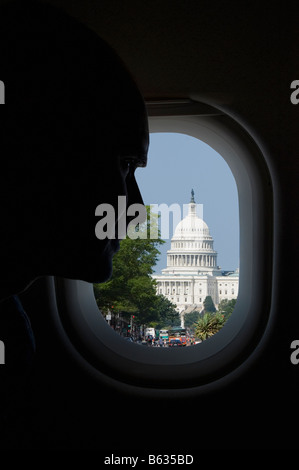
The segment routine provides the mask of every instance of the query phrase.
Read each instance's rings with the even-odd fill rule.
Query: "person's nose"
[[[129,207],[133,205],[138,204],[142,206],[142,210],[139,210],[139,217],[143,220],[139,220],[140,224],[146,221],[146,211],[141,193],[139,189],[139,187],[135,178],[133,175],[130,179],[130,184],[127,185],[127,211]],[[127,220],[128,225],[131,220],[134,220],[135,216],[132,216],[128,215]],[[136,214],[135,209],[134,212]]]

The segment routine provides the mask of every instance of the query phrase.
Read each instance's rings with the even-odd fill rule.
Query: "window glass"
[[[136,177],[145,205],[151,208],[148,217],[148,227],[157,224],[160,231],[161,242],[152,238],[150,232],[147,240],[131,240],[121,242],[124,252],[116,255],[119,259],[114,260],[115,268],[112,280],[102,285],[95,285],[94,290],[99,308],[109,324],[121,336],[132,337],[135,342],[152,346],[169,347],[171,339],[160,341],[160,331],[181,328],[186,338],[178,346],[190,346],[206,339],[219,330],[232,313],[238,293],[239,265],[239,223],[237,190],[235,180],[229,167],[222,157],[208,145],[193,137],[176,133],[151,133],[147,168],[136,169]],[[221,286],[225,277],[234,279],[234,289],[224,295]],[[159,300],[151,300],[153,278],[156,282],[155,295]],[[212,323],[211,332],[204,325],[208,322]],[[144,254],[140,248],[140,241],[144,244]]]

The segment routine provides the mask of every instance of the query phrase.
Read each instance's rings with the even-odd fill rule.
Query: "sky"
[[[174,203],[182,205],[189,204],[193,188],[195,203],[202,204],[203,214],[203,219],[207,224],[214,241],[214,250],[218,252],[217,263],[223,270],[234,270],[239,267],[239,228],[238,199],[236,183],[229,167],[222,156],[205,143],[193,137],[176,133],[151,133],[150,138],[150,143],[147,168],[137,168],[135,175],[145,204],[164,204],[170,205]],[[171,223],[170,228],[170,237],[163,246],[158,248],[161,252],[160,259],[155,268],[155,273],[160,273],[162,269],[166,267],[167,257],[166,251],[170,249],[170,239],[173,234],[173,228]]]

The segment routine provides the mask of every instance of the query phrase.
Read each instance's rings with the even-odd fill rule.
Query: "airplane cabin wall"
[[[99,2],[64,1],[67,10],[80,17],[113,46],[127,64],[146,98],[189,97],[218,107],[233,117],[248,130],[263,150],[273,178],[275,205],[275,270],[273,307],[275,314],[271,336],[260,358],[244,375],[213,393],[194,397],[187,402],[182,399],[154,399],[130,397],[97,383],[76,367],[57,337],[51,318],[44,280],[37,281],[21,298],[31,319],[38,345],[35,375],[27,385],[25,396],[18,394],[18,405],[13,404],[9,415],[19,423],[14,430],[12,425],[3,441],[9,446],[16,439],[20,446],[71,449],[92,449],[143,448],[145,442],[148,449],[166,447],[166,443],[180,449],[255,449],[294,448],[296,441],[298,378],[299,369],[290,362],[290,342],[299,337],[299,324],[297,307],[297,224],[295,208],[298,201],[296,177],[298,141],[296,123],[299,108],[290,103],[290,82],[299,78],[296,44],[295,1],[290,6],[274,3],[270,6],[252,1],[243,3],[154,0],[148,2],[107,0]],[[173,428],[159,420],[159,410],[170,410],[174,408],[183,410],[185,424],[183,428]],[[154,410],[155,419],[150,422],[146,419],[147,410]]]

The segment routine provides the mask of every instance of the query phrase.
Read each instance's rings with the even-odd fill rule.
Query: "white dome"
[[[172,240],[178,240],[187,239],[200,240],[205,239],[210,237],[209,229],[207,225],[201,218],[196,215],[196,203],[189,203],[189,212],[187,216],[179,222],[175,230]]]

